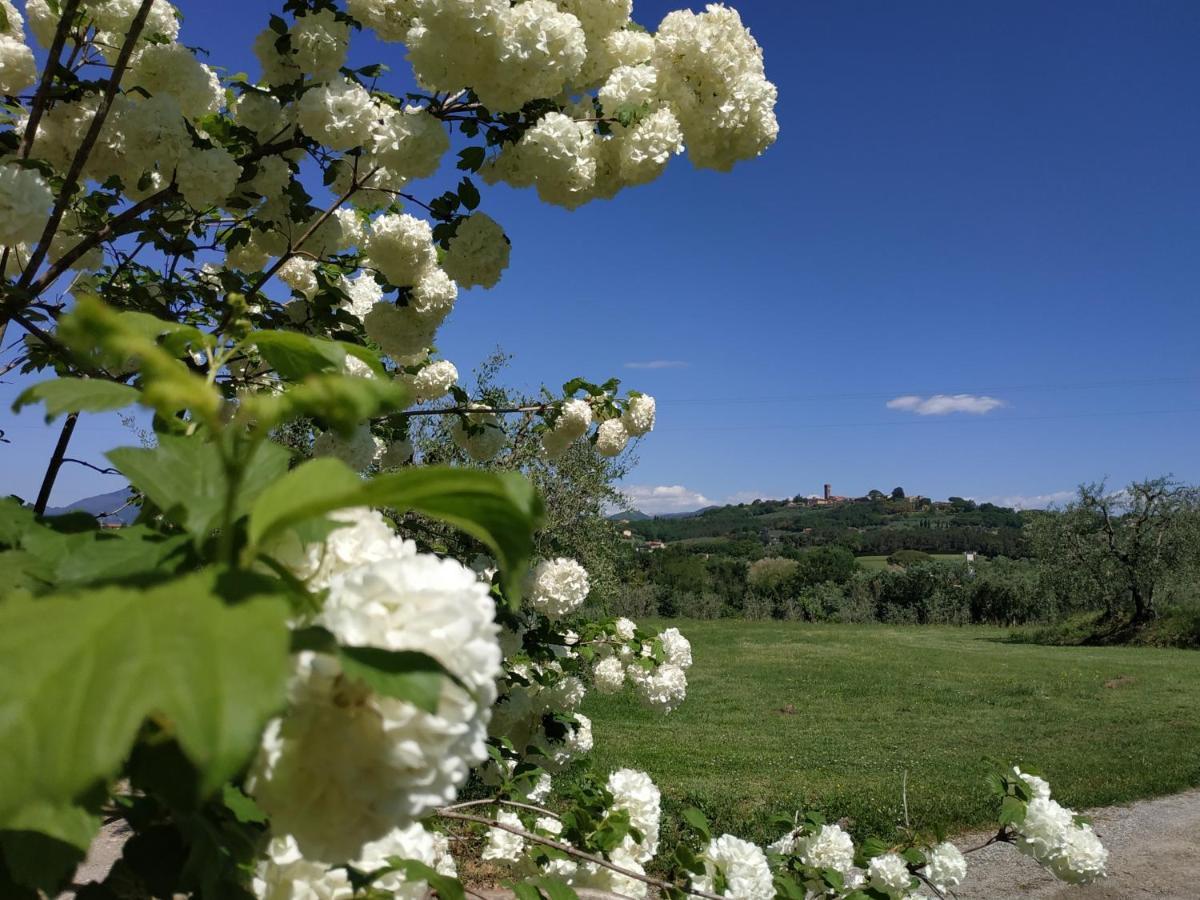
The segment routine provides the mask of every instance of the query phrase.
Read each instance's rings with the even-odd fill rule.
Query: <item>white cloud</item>
[[[655,514],[693,511],[703,507],[713,505],[713,501],[701,493],[689,489],[682,485],[629,485],[621,488],[622,493],[628,498],[630,507],[651,515]]]
[[[1075,496],[1075,491],[1063,490],[1039,495],[1016,495],[967,498],[980,503],[986,502],[999,506],[1017,509],[1043,509],[1065,503]]]
[[[688,361],[676,360],[650,360],[648,361],[626,362],[623,367],[630,369],[661,369],[684,368],[689,366]]]
[[[943,415],[960,412],[981,415],[1005,405],[1004,401],[986,395],[956,394],[952,395],[936,394],[926,397],[915,395],[902,395],[887,402],[887,408],[911,412],[920,415]]]

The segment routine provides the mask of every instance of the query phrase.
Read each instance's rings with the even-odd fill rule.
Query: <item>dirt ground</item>
[[[1095,885],[1079,887],[1063,885],[1009,845],[995,845],[970,855],[968,880],[954,895],[962,900],[1136,900],[1140,898],[1167,898],[1185,900],[1200,898],[1200,789],[1176,795],[1120,806],[1088,810],[1096,832],[1109,851],[1109,877]],[[970,835],[956,841],[961,847],[982,843],[988,835]]]
[[[1084,887],[1066,886],[1043,871],[1038,865],[1007,845],[994,845],[969,856],[969,874],[966,884],[954,894],[960,900],[1139,900],[1143,898],[1164,898],[1168,900],[1197,900],[1200,896],[1200,789],[1168,797],[1087,811],[1098,834],[1110,852],[1109,877],[1099,884]],[[75,878],[76,885],[103,878],[120,854],[126,834],[117,824],[101,831]],[[961,848],[983,843],[988,834],[972,834],[955,838]]]

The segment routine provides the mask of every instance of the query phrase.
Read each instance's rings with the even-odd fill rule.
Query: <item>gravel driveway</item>
[[[1141,898],[1176,898],[1190,900],[1200,897],[1200,789],[1179,794],[1120,806],[1089,810],[1095,830],[1109,851],[1109,877],[1099,884],[1083,887],[1065,886],[1043,871],[1038,865],[1009,846],[996,844],[970,856],[967,883],[954,894],[961,900],[1134,900]],[[971,846],[986,840],[987,834],[967,836],[956,841],[960,846]]]

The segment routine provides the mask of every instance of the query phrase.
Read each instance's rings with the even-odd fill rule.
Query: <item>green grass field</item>
[[[887,561],[887,556],[879,555],[877,556],[859,556],[855,559],[861,568],[870,571],[883,570],[889,568]],[[934,561],[945,562],[962,562],[965,558],[960,552],[951,554],[929,554]]]
[[[697,804],[718,827],[757,840],[771,839],[770,817],[802,809],[821,809],[832,818],[850,816],[855,832],[887,835],[902,818],[901,785],[907,771],[908,805],[914,824],[952,829],[988,824],[994,813],[982,783],[988,757],[1036,766],[1045,773],[1063,803],[1082,808],[1172,792],[1200,784],[1200,652],[1162,649],[1050,647],[1001,643],[1002,630],[979,628],[854,626],[724,621],[678,623],[695,648],[689,696],[681,709],[665,717],[644,710],[631,697],[590,695],[582,710],[594,719],[596,762],[603,767],[629,765],[647,770],[662,789],[667,810]]]

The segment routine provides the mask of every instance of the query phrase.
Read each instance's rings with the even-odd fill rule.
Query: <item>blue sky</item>
[[[466,291],[441,335],[440,349],[465,372],[497,345],[515,355],[508,380],[521,387],[614,375],[659,399],[659,428],[640,444],[630,489],[642,508],[668,510],[753,497],[817,493],[825,481],[845,495],[902,485],[911,494],[1054,499],[1079,482],[1108,476],[1116,482],[1167,472],[1200,482],[1200,360],[1195,349],[1200,327],[1200,53],[1200,4],[1187,0],[1129,2],[744,2],[738,8],[764,47],[768,74],[779,87],[780,140],[765,156],[725,174],[697,171],[680,158],[657,183],[569,212],[541,205],[530,191],[485,191],[482,208],[503,224],[513,241],[512,265],[496,289]],[[214,60],[258,72],[246,49],[266,18],[267,4],[184,1],[184,41],[214,48]],[[0,445],[0,488],[31,496],[53,438],[33,412],[0,418],[12,443]],[[103,449],[133,440],[120,426],[94,417],[81,425],[71,454],[97,462]],[[68,466],[53,499],[61,503],[110,487],[101,475]],[[922,413],[931,394],[976,397],[931,408],[995,406],[988,411]],[[360,43],[354,55],[364,62],[389,57],[402,69],[401,49]],[[641,1],[634,16],[651,27],[675,4]],[[432,181],[413,190],[432,195],[443,188]],[[5,411],[14,386],[0,387]]]

